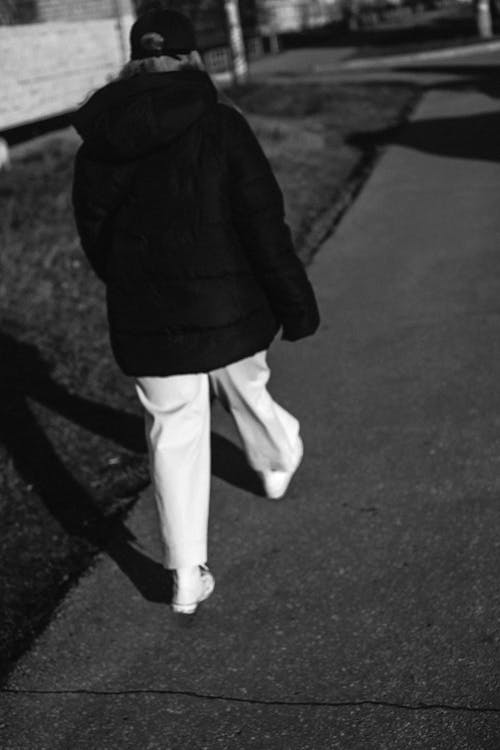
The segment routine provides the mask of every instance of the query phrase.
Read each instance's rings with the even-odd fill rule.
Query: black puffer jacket
[[[127,375],[156,376],[210,371],[267,348],[281,325],[284,339],[293,340],[312,334],[320,323],[315,298],[300,261],[296,257],[285,220],[282,195],[267,160],[242,114],[219,101],[208,75],[194,70],[170,73],[145,73],[112,83],[95,93],[74,117],[74,125],[84,140],[76,159],[73,198],[76,221],[84,250],[96,272],[106,284],[111,341],[116,360]],[[179,209],[171,210],[176,201],[166,176],[175,152],[195,129],[207,145],[200,161],[197,231],[179,231]]]

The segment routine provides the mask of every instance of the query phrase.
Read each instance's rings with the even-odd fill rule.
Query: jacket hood
[[[192,125],[217,102],[217,92],[208,75],[202,71],[191,70],[161,73],[143,73],[126,79],[114,81],[96,92],[73,114],[72,123],[86,144],[99,155],[109,161],[129,161],[148,154],[168,144]]]

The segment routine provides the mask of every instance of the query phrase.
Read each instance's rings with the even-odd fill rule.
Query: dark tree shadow
[[[500,111],[455,117],[408,121],[403,127],[392,128],[374,133],[358,133],[347,139],[350,144],[362,149],[366,149],[374,146],[398,145],[424,152],[446,157],[496,162],[500,162],[500,140],[498,136],[500,129]]]
[[[478,91],[492,98],[500,98],[500,64],[473,64],[449,63],[438,64],[426,63],[399,66],[393,69],[396,73],[409,74],[413,76],[422,74],[427,76],[433,74],[440,76],[449,76],[450,80],[438,81],[432,83],[427,87],[423,85],[423,89],[473,90]]]

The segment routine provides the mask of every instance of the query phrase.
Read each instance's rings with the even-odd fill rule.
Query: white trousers
[[[170,569],[201,564],[207,562],[207,536],[210,483],[210,386],[227,411],[233,416],[249,463],[256,471],[265,473],[274,470],[288,471],[293,468],[299,431],[299,422],[273,400],[267,389],[270,371],[266,361],[266,351],[208,373],[161,377],[144,377],[136,379],[136,390],[145,409],[146,431],[150,460],[151,474],[165,549],[165,566]]]

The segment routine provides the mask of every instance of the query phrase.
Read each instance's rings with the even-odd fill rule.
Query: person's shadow
[[[33,399],[82,427],[113,441],[127,450],[137,454],[146,453],[143,423],[141,418],[71,393],[51,377],[51,368],[42,358],[35,346],[19,341],[8,333],[0,331],[0,439],[4,444],[18,474],[26,485],[31,485],[48,510],[69,535],[78,537],[90,543],[96,550],[105,552],[110,556],[146,599],[155,602],[169,602],[171,595],[171,580],[164,567],[140,549],[134,536],[124,523],[122,512],[107,514],[98,508],[90,491],[79,483],[63,463],[32,412],[28,399]],[[213,473],[232,484],[259,495],[259,481],[248,465],[242,451],[223,436],[212,434]],[[134,492],[141,488],[135,485]]]

